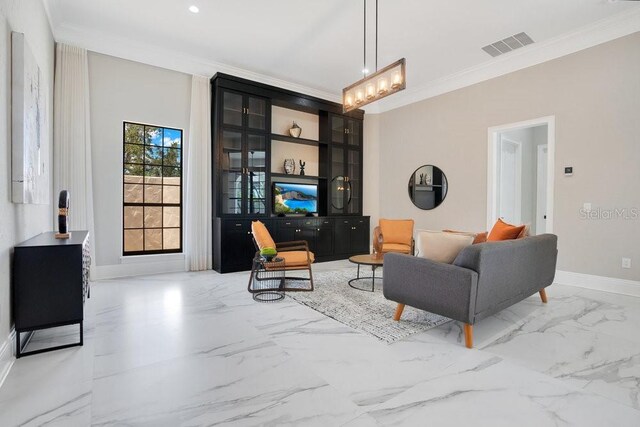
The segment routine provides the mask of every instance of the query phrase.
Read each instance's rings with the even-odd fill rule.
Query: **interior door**
[[[547,173],[548,151],[548,144],[538,145],[537,160],[537,169],[536,186],[537,190],[536,201],[536,209],[535,230],[532,231],[536,234],[542,234],[546,232],[547,220]]]
[[[508,223],[515,224],[519,224],[521,221],[521,145],[520,143],[501,136],[499,145],[498,160],[498,216]]]

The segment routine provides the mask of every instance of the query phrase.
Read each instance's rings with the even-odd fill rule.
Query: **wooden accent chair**
[[[287,291],[314,291],[313,278],[311,264],[316,260],[313,252],[309,251],[308,242],[303,240],[279,243],[275,243],[264,223],[257,221],[252,221],[252,237],[257,250],[256,257],[261,249],[269,247],[277,249],[277,257],[285,259],[285,271],[308,271],[310,277],[299,277],[287,276],[284,280],[304,280],[310,282],[310,288],[286,288]]]
[[[379,219],[379,225],[374,229],[373,236],[374,253],[380,258],[386,253],[392,252],[414,255],[415,243],[413,237],[414,221],[411,219],[398,220],[384,219]]]

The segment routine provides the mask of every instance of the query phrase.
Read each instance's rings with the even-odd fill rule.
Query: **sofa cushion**
[[[412,245],[414,221],[410,219],[406,220],[398,220],[380,219],[379,223],[384,243],[395,243],[408,245]]]
[[[276,248],[276,245],[265,225],[259,221],[252,221],[252,230],[253,236],[260,250],[267,248]]]
[[[498,219],[495,224],[488,236],[486,241],[498,241],[516,239],[519,235],[524,229],[526,225],[516,226],[512,225],[505,222],[501,219]]]
[[[524,228],[523,229],[518,235],[515,239],[519,239],[530,236],[530,224],[524,224]]]
[[[416,252],[416,256],[429,259],[433,261],[451,264],[455,259],[460,251],[473,243],[474,238],[474,234],[457,233],[434,231],[422,230],[417,232]]]
[[[460,231],[454,230],[446,229],[442,231],[445,232],[452,233],[456,233],[468,235],[473,235],[474,239],[472,244],[484,243],[487,239],[488,232],[475,233],[469,232]]]

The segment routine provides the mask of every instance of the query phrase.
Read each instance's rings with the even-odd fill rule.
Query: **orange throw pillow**
[[[487,237],[487,241],[498,241],[516,239],[519,235],[524,229],[526,225],[516,226],[512,225],[505,222],[500,219],[498,219],[496,223]]]
[[[487,231],[480,233],[476,234],[476,236],[474,239],[473,244],[485,243],[487,241],[488,233]]]

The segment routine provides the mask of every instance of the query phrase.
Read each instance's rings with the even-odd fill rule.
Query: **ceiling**
[[[316,95],[338,100],[342,88],[362,77],[363,59],[363,0],[44,0],[56,40],[101,52],[192,73],[212,74],[219,70],[282,85]],[[407,58],[407,103],[429,95],[429,90],[456,76],[468,76],[469,71],[501,66],[510,61],[528,66],[522,55],[537,52],[537,62],[544,60],[543,48],[561,52],[553,46],[573,38],[578,51],[585,42],[588,32],[608,30],[608,38],[619,37],[620,20],[633,21],[624,31],[640,30],[640,2],[604,0],[477,0],[440,1],[428,0],[379,0],[379,67],[403,57]],[[536,43],[494,59],[480,49],[484,46],[522,31],[530,35]],[[374,69],[374,0],[368,0],[368,69]],[[187,9],[191,5],[197,5],[201,13],[193,14]]]

